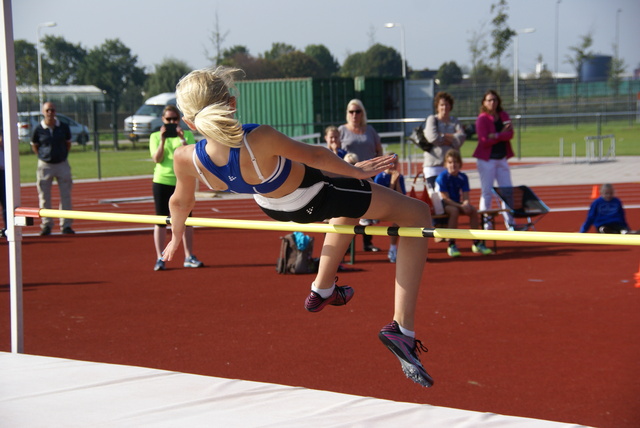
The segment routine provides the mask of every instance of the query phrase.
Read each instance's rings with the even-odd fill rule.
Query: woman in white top
[[[350,153],[355,154],[360,161],[368,160],[383,155],[383,150],[380,137],[373,127],[367,124],[367,116],[365,108],[362,102],[358,99],[353,99],[347,104],[346,117],[346,123],[339,127],[340,137],[343,149]],[[374,246],[370,235],[363,235],[363,243],[364,251],[377,252],[381,250]],[[360,225],[369,225],[373,224],[372,220],[362,219]]]
[[[453,109],[454,101],[453,97],[447,92],[438,92],[434,98],[434,108],[435,114],[431,115],[427,118],[424,130],[425,137],[427,141],[433,144],[432,149],[428,152],[424,151],[423,171],[426,182],[435,191],[435,179],[442,172],[446,170],[444,163],[446,153],[451,149],[455,149],[460,150],[466,139],[466,135],[462,126],[456,118],[450,115],[451,110]]]

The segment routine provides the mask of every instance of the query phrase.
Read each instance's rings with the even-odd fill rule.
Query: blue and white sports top
[[[240,148],[231,148],[228,163],[223,166],[219,166],[215,165],[208,155],[205,149],[207,141],[204,139],[196,143],[193,153],[193,162],[196,169],[203,181],[211,190],[215,190],[210,184],[198,166],[196,160],[196,156],[206,169],[226,184],[229,188],[223,192],[228,192],[242,194],[265,194],[270,193],[276,190],[285,182],[289,175],[291,168],[291,160],[279,156],[277,166],[271,175],[267,179],[262,175],[252,151],[246,139],[246,135],[259,126],[258,124],[247,124],[242,126],[244,133],[243,142],[248,151],[255,170],[262,183],[256,185],[252,185],[245,182],[242,176],[239,163]]]

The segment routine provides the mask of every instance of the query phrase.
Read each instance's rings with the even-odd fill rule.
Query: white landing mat
[[[0,427],[22,428],[55,427],[238,427],[412,427],[421,426],[433,428],[493,427],[498,428],[554,428],[579,426],[569,424],[386,400],[281,385],[203,376],[138,367],[96,363],[30,355],[0,352]]]

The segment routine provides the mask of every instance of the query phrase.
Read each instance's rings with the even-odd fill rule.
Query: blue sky
[[[210,38],[215,27],[217,13],[221,33],[226,34],[223,48],[244,44],[256,56],[270,49],[272,42],[288,43],[302,50],[307,44],[325,44],[341,64],[349,53],[364,51],[374,42],[401,50],[401,30],[397,28],[384,28],[386,22],[401,23],[404,29],[406,54],[409,67],[437,69],[443,62],[455,61],[461,66],[470,66],[469,40],[474,32],[491,31],[491,4],[497,0],[407,0],[385,1],[379,0],[325,1],[291,0],[173,0],[114,0],[104,1],[82,0],[13,0],[14,38],[36,42],[38,24],[51,21],[58,23],[56,27],[42,29],[40,33],[61,36],[88,49],[100,45],[107,39],[118,38],[137,55],[139,63],[150,71],[165,58],[178,58],[194,69],[210,65],[204,52],[215,53]],[[509,0],[509,27],[518,30],[535,27],[536,32],[521,35],[519,39],[519,68],[522,73],[534,72],[537,57],[541,54],[549,70],[555,71],[556,55],[556,9],[559,13],[558,50],[558,69],[562,74],[574,71],[565,60],[570,53],[569,47],[579,45],[582,36],[591,31],[594,39],[593,52],[612,56],[617,36],[620,42],[620,54],[627,64],[627,73],[640,66],[640,0],[560,0]],[[509,48],[502,62],[505,67],[512,69],[513,48]]]

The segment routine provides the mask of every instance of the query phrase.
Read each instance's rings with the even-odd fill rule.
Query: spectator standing
[[[488,90],[484,95],[481,102],[480,113],[476,121],[476,128],[478,143],[473,155],[477,160],[477,165],[481,186],[481,195],[479,207],[480,211],[486,211],[491,209],[494,196],[492,190],[495,182],[498,187],[512,187],[512,182],[508,159],[514,156],[510,140],[513,138],[513,129],[509,115],[504,111],[501,105],[501,98],[495,90]],[[512,214],[505,210],[503,214],[505,225],[508,230],[514,230],[514,220]],[[487,221],[484,228],[493,229],[493,225]],[[506,208],[503,203],[502,209]]]
[[[365,108],[362,102],[358,99],[353,99],[347,104],[346,117],[346,123],[339,126],[341,144],[343,149],[350,153],[354,153],[357,157],[359,161],[365,161],[382,155],[383,151],[380,137],[373,127],[367,124],[367,116]],[[377,252],[381,250],[374,246],[370,235],[363,235],[363,239],[364,251],[373,252]],[[372,225],[376,220],[362,219],[360,225]]]
[[[32,151],[38,156],[37,171],[37,186],[40,208],[51,209],[51,190],[54,177],[58,185],[60,196],[60,210],[72,210],[72,175],[68,157],[71,147],[71,133],[69,127],[56,118],[56,105],[51,102],[45,102],[42,107],[44,118],[35,129],[31,141]],[[43,217],[40,235],[45,236],[51,234],[54,223],[54,219]],[[71,227],[73,220],[64,218],[60,220],[62,234],[75,234]]]
[[[150,155],[155,163],[152,189],[154,198],[156,215],[170,216],[169,201],[175,190],[177,181],[173,166],[174,152],[178,147],[196,143],[193,133],[188,130],[182,130],[179,125],[181,114],[177,107],[173,105],[167,105],[164,109],[162,115],[163,124],[159,131],[151,134],[149,144]],[[184,231],[183,244],[185,254],[184,267],[194,268],[203,267],[203,263],[197,259],[192,250],[194,230],[192,226],[187,226]],[[154,225],[154,242],[156,254],[156,262],[154,266],[155,271],[165,270],[165,264],[161,257],[166,241],[166,225]]]
[[[449,150],[454,149],[460,150],[466,139],[466,135],[462,126],[456,117],[450,115],[454,105],[454,99],[448,92],[438,92],[434,98],[434,114],[427,117],[424,129],[424,135],[428,142],[433,144],[432,150],[424,152],[423,159],[423,172],[427,185],[434,191],[436,178],[441,172],[446,170],[444,164],[445,160],[445,156]]]

